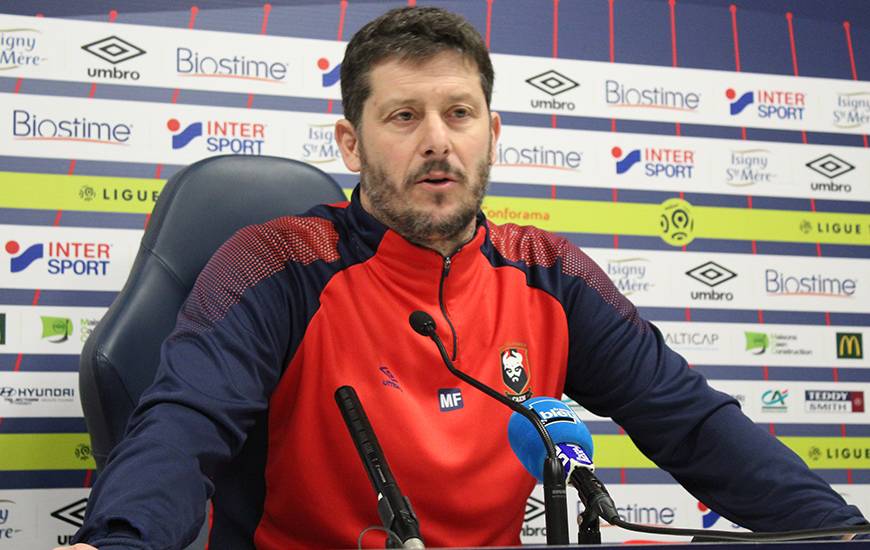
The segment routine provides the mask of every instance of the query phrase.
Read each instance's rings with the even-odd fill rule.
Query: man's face
[[[362,206],[378,219],[410,240],[422,244],[470,238],[486,187],[495,144],[501,127],[498,115],[489,113],[475,64],[456,52],[445,51],[420,64],[388,60],[374,66],[369,75],[371,93],[364,105],[360,126],[354,129],[347,120],[336,125],[336,134],[346,164],[351,171],[360,171]]]

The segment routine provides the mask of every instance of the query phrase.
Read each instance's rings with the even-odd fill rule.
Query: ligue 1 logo
[[[674,246],[681,246],[689,244],[694,238],[694,223],[695,218],[691,204],[683,199],[676,198],[672,198],[665,201],[661,204],[660,219],[660,236],[667,243]]]

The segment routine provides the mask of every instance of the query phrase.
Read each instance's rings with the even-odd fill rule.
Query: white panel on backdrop
[[[497,76],[493,97],[493,108],[511,111],[596,117],[861,134],[870,130],[870,84],[855,81],[691,69],[495,54],[491,56]],[[338,70],[345,46],[344,42],[120,24],[116,23],[110,29],[97,22],[2,15],[0,21],[11,47],[3,52],[0,67],[7,76],[159,87],[339,99]]]
[[[864,336],[870,337],[870,330],[863,327],[732,323],[679,322],[655,321],[655,325],[661,330],[669,346],[686,358],[689,363],[703,365],[727,365],[809,367],[870,367],[870,354],[864,354]]]
[[[83,417],[81,406],[77,372],[13,372],[5,371],[0,373],[0,417],[7,418],[60,418]]]
[[[600,188],[616,188],[739,195],[743,194],[870,201],[870,187],[866,183],[870,169],[870,158],[859,148],[661,136],[528,127],[504,126],[491,179],[501,182]],[[314,164],[327,172],[347,173],[332,133],[338,116],[314,113],[261,110],[184,105],[11,94],[0,94],[4,108],[0,115],[0,146],[6,153],[24,157],[67,158],[152,163],[188,164],[216,154],[233,154],[285,156]]]
[[[4,316],[1,322],[5,323],[5,341],[0,342],[0,353],[8,353],[74,355],[80,354],[84,343],[106,311],[106,308],[84,307],[18,306],[0,305],[0,316]]]
[[[72,536],[82,524],[90,489],[74,489],[0,490],[0,530],[6,534],[1,542],[4,548],[13,548],[17,550],[44,549],[52,548],[62,544],[69,544]]]
[[[671,484],[609,484],[607,488],[613,499],[623,520],[635,523],[674,528],[711,529],[736,532],[744,530],[710,509],[679,486]],[[537,484],[528,502],[521,535],[523,544],[546,544],[546,536],[542,486]],[[691,537],[682,537],[636,533],[601,523],[602,542],[689,541]],[[848,503],[853,504],[864,510],[870,509],[870,492],[864,490],[864,485],[833,485],[834,490],[841,494]],[[575,489],[568,489],[569,512],[569,536],[572,542],[576,542],[576,529],[573,518],[584,509]]]
[[[721,308],[727,309],[864,312],[870,302],[870,272],[865,259],[827,258],[822,261],[808,261],[806,257],[775,255],[753,255],[722,253],[585,248],[585,252],[605,270],[618,287],[626,293],[631,301],[640,306]]]

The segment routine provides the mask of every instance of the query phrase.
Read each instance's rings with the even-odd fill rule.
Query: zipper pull
[[[446,277],[449,273],[449,272],[451,265],[451,257],[449,256],[444,258],[443,271],[443,277]]]

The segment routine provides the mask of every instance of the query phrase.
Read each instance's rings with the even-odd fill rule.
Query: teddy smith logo
[[[523,344],[508,344],[499,349],[500,362],[503,381],[508,390],[504,394],[509,398],[520,403],[525,401],[531,397],[532,393],[530,386],[530,365],[527,347]]]

